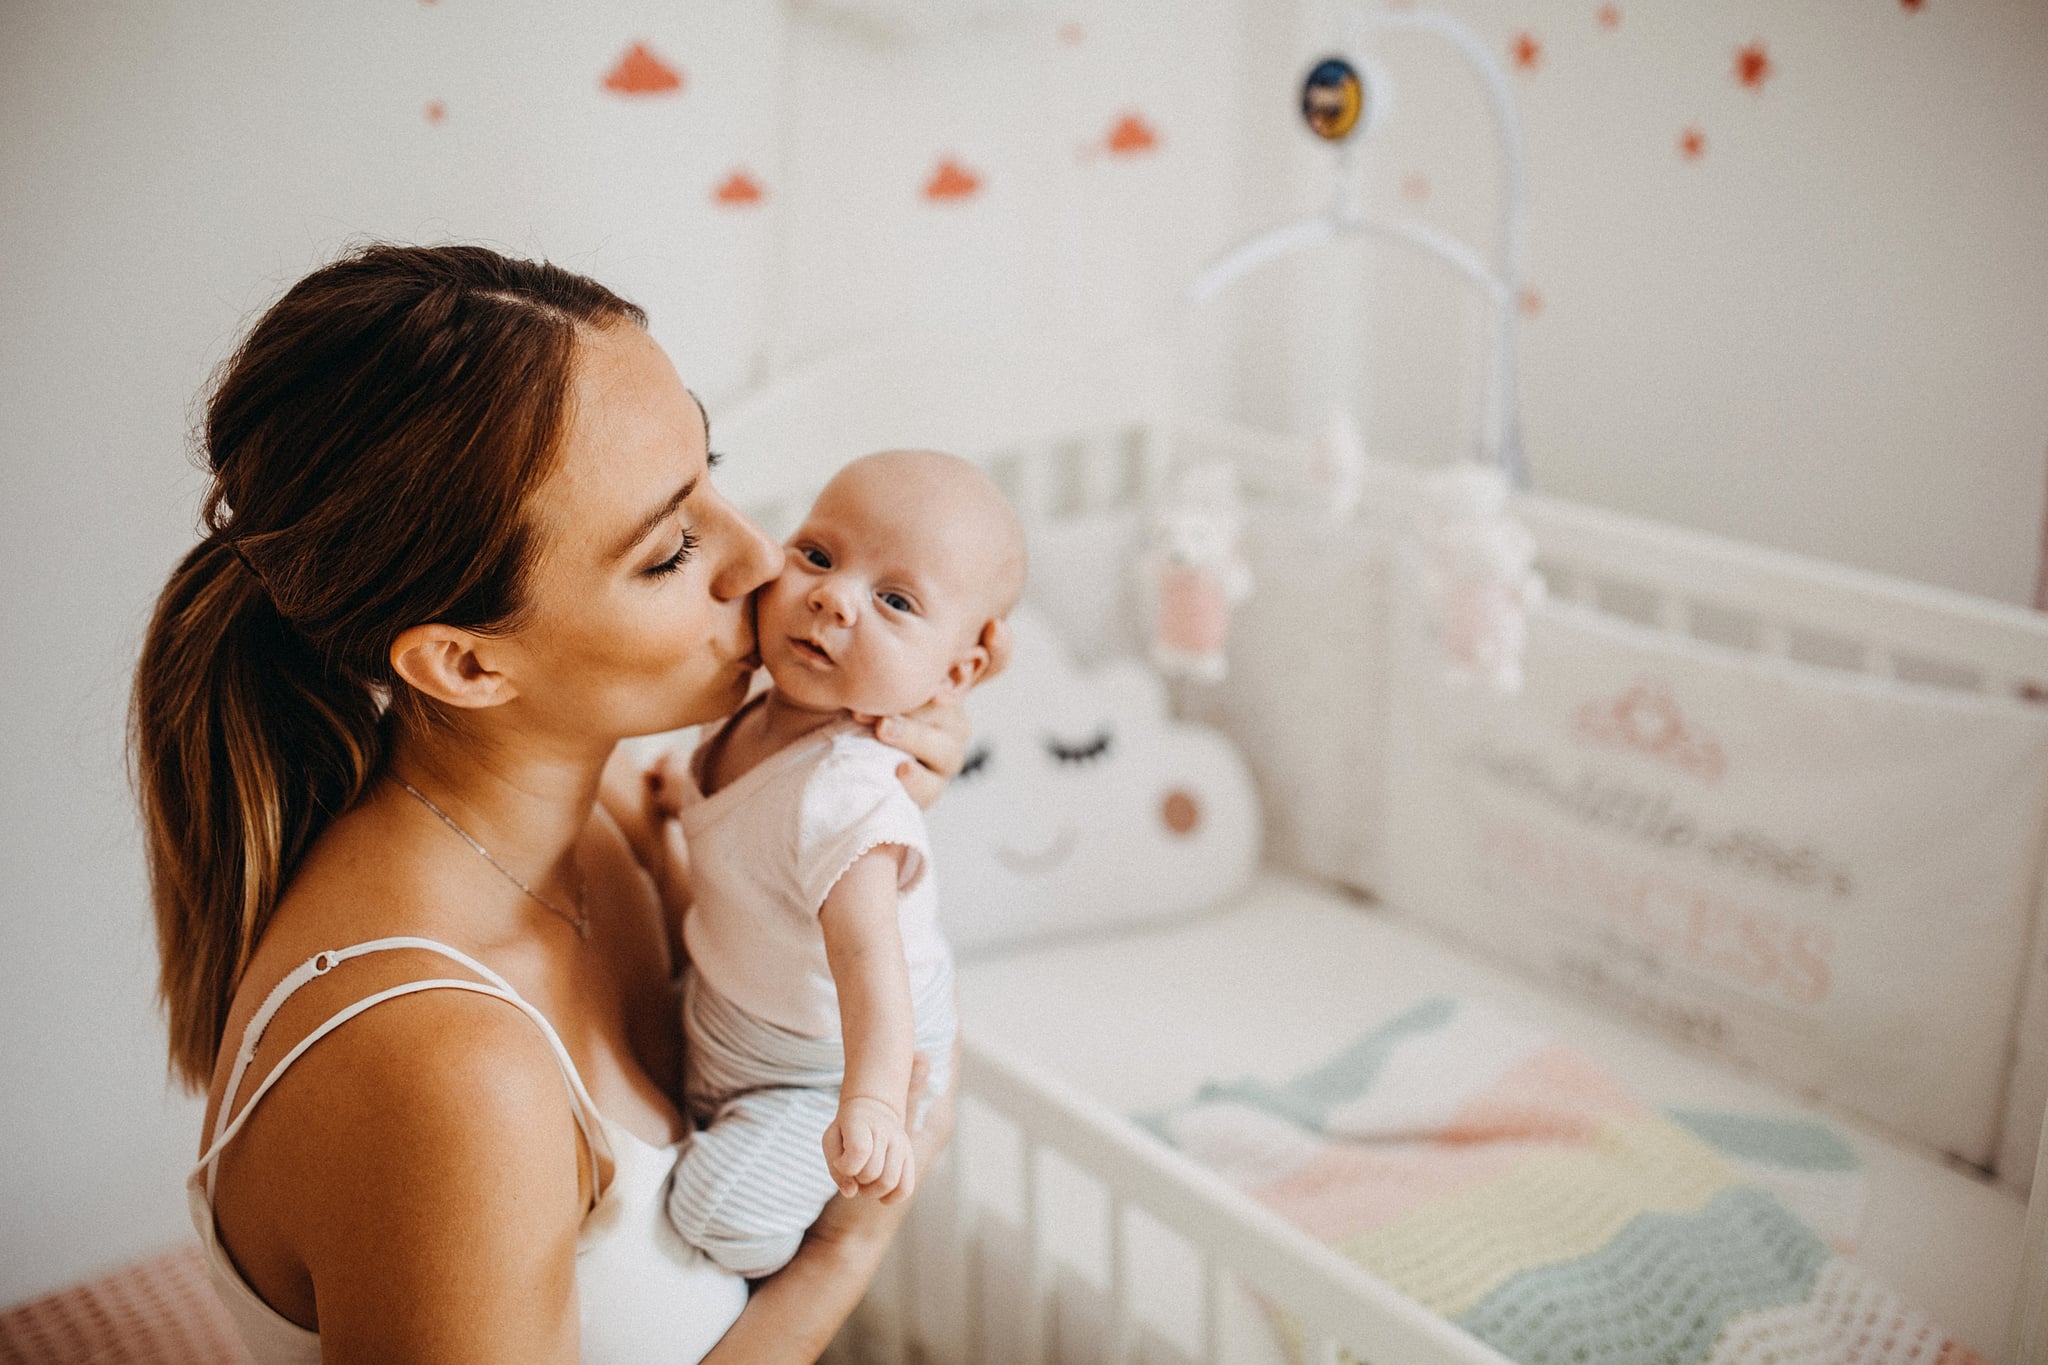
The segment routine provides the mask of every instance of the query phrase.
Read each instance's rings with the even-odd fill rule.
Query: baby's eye
[[[799,547],[799,555],[808,563],[814,567],[822,569],[829,569],[831,565],[830,557],[821,550],[812,546]]]
[[[903,594],[895,591],[884,591],[878,594],[878,599],[895,611],[907,613],[915,613],[915,604]]]

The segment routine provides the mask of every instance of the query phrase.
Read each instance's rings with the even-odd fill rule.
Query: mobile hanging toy
[[[1234,468],[1225,461],[1209,461],[1183,468],[1167,501],[1155,510],[1140,567],[1152,608],[1151,659],[1163,675],[1214,683],[1225,676],[1229,623],[1233,607],[1251,593],[1252,577],[1243,552],[1244,519]]]
[[[1342,142],[1354,134],[1365,121],[1367,91],[1357,69],[1342,57],[1330,57],[1317,62],[1304,77],[1301,100],[1301,115],[1312,133],[1327,141]]]

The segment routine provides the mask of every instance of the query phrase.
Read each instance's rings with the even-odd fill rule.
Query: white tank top
[[[580,1311],[581,1359],[588,1365],[646,1365],[651,1362],[696,1362],[716,1343],[746,1305],[746,1285],[681,1240],[665,1216],[665,1193],[677,1146],[657,1147],[599,1115],[566,1049],[547,1019],[490,969],[451,947],[423,938],[392,936],[318,954],[282,979],[251,1020],[229,1076],[210,1145],[187,1181],[188,1205],[203,1245],[213,1283],[257,1365],[319,1365],[320,1337],[277,1313],[244,1280],[218,1239],[212,1205],[218,1158],[263,1097],[296,1059],[327,1033],[384,1000],[429,989],[461,989],[502,999],[537,1024],[558,1060],[591,1161],[591,1189],[599,1191],[579,1231],[576,1272]],[[482,977],[417,979],[377,992],[339,1011],[306,1036],[279,1061],[238,1111],[229,1111],[264,1031],[282,1004],[304,984],[350,958],[395,948],[437,952]],[[612,1158],[612,1179],[600,1189],[600,1152]]]

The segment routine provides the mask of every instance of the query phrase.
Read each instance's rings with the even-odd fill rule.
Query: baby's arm
[[[914,1162],[905,1125],[915,1038],[908,969],[897,917],[897,886],[904,849],[883,844],[861,856],[842,874],[824,901],[819,917],[838,997],[846,1063],[837,1116],[823,1138],[828,1165],[843,1195],[876,1194],[889,1204],[909,1197],[915,1186]]]

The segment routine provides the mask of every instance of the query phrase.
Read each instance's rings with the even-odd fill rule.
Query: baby
[[[895,776],[904,755],[872,738],[864,722],[964,694],[989,667],[983,631],[1017,603],[1026,573],[1023,531],[990,477],[967,461],[929,451],[889,451],[856,460],[833,477],[787,545],[783,572],[757,595],[758,650],[773,683],[698,748],[683,774],[663,772],[656,799],[672,803],[689,851],[693,897],[682,922],[690,969],[684,985],[685,1100],[699,1125],[678,1159],[667,1208],[680,1234],[726,1268],[753,1278],[783,1265],[832,1193],[904,1199],[915,1185],[907,1095],[916,1051],[931,1063],[929,1094],[945,1089],[955,1026],[951,954],[939,931],[924,819]]]

